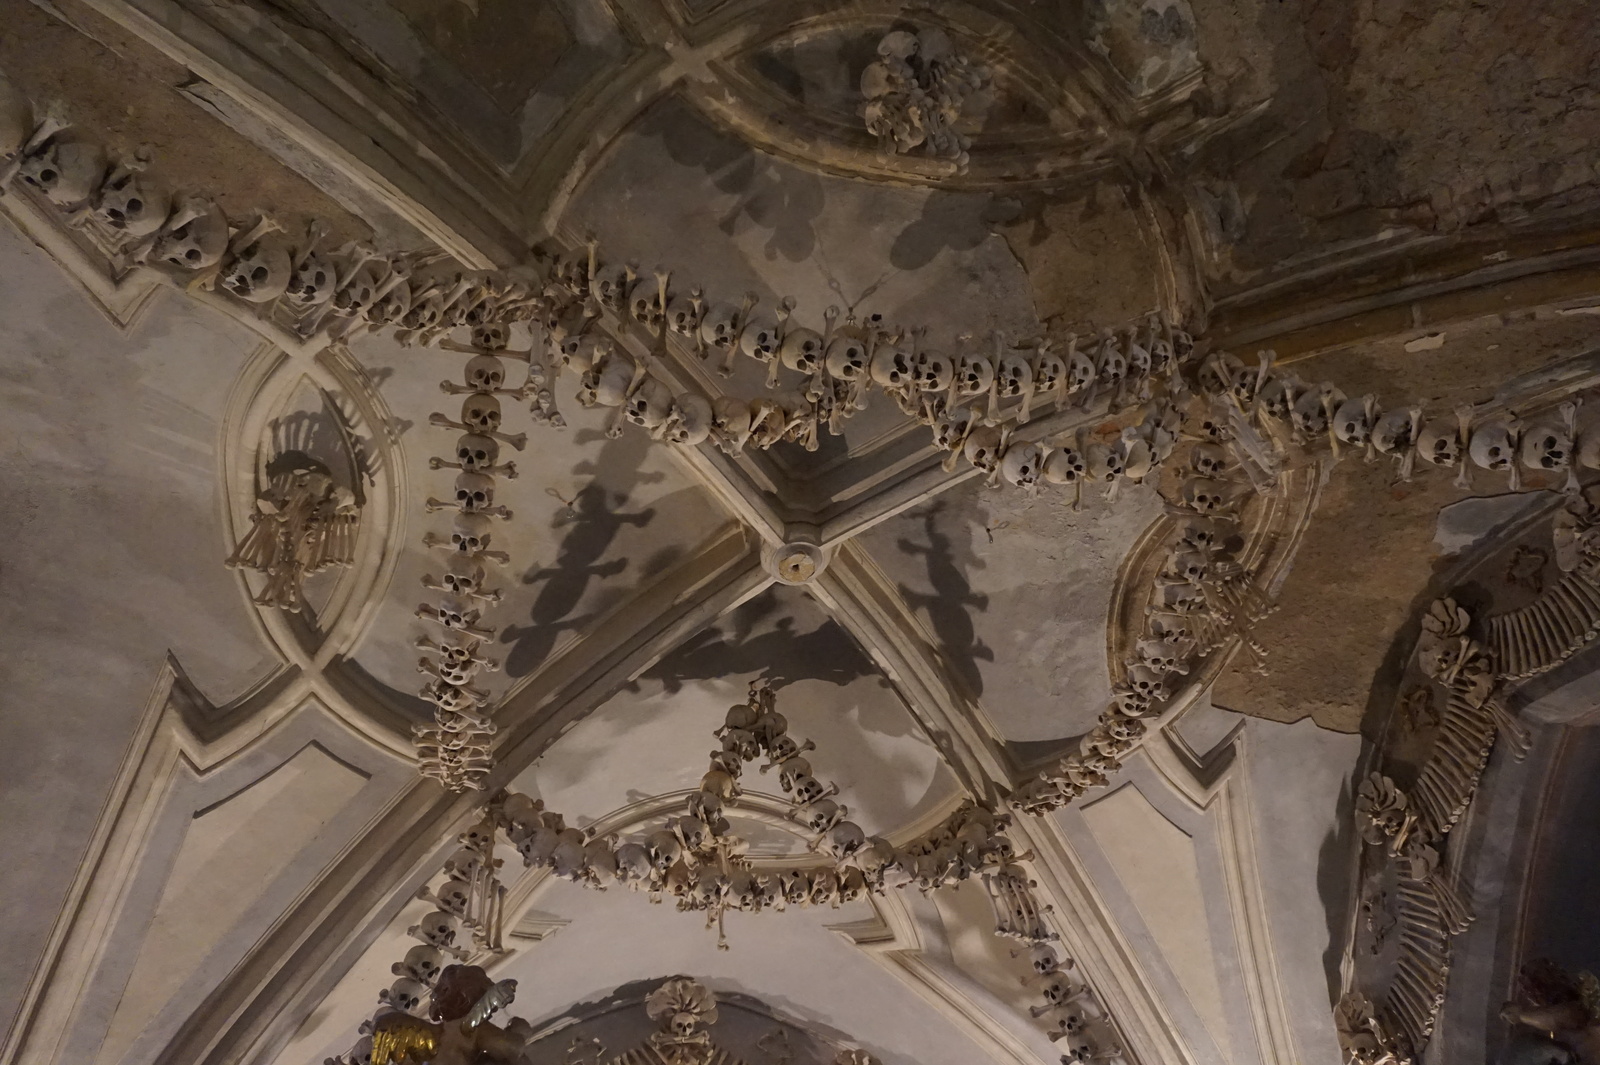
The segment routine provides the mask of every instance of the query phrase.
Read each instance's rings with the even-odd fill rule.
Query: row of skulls
[[[339,339],[392,327],[402,342],[433,344],[458,327],[497,326],[503,332],[512,323],[533,320],[538,303],[537,284],[508,276],[429,272],[424,266],[438,256],[383,253],[360,241],[329,248],[330,227],[314,219],[302,234],[291,234],[264,212],[246,223],[232,223],[215,200],[199,193],[175,193],[148,177],[148,158],[113,159],[100,144],[55,113],[38,113],[30,100],[0,74],[0,196],[20,186],[64,215],[67,226],[103,252],[119,270],[143,265],[191,287],[214,290],[303,338]]]
[[[1579,432],[1576,401],[1560,404],[1553,418],[1476,417],[1470,406],[1428,421],[1416,405],[1382,411],[1373,396],[1350,397],[1332,383],[1309,385],[1277,367],[1272,352],[1263,352],[1254,368],[1220,350],[1198,361],[1191,381],[1177,381],[1156,403],[1183,414],[1169,420],[1181,452],[1181,477],[1165,491],[1176,515],[1167,556],[1152,589],[1144,626],[1107,709],[1075,750],[1017,790],[1011,798],[1014,808],[1039,814],[1068,804],[1088,789],[1105,785],[1174,694],[1174,683],[1188,675],[1196,663],[1233,639],[1260,666],[1265,650],[1252,638],[1250,628],[1274,608],[1258,581],[1241,563],[1243,511],[1260,492],[1276,491],[1282,469],[1297,462],[1339,460],[1349,454],[1392,457],[1403,480],[1412,477],[1418,461],[1457,470],[1457,484],[1466,487],[1472,466],[1508,474],[1510,489],[1560,487],[1572,494],[1579,486],[1578,469],[1600,469],[1600,425]],[[1539,475],[1536,483],[1523,483],[1524,470]]]
[[[477,344],[504,343],[500,327],[483,323],[472,330],[473,347],[443,340],[441,347],[467,353],[461,382],[441,381],[444,394],[464,396],[458,421],[438,412],[430,418],[431,425],[457,433],[453,454],[429,458],[430,469],[453,471],[453,494],[445,499],[427,498],[427,512],[449,511],[453,516],[449,537],[426,533],[424,544],[445,557],[442,575],[424,574],[421,583],[438,597],[417,607],[416,616],[441,628],[441,636],[422,635],[416,646],[436,656],[420,658],[417,669],[430,677],[420,694],[435,706],[432,725],[412,727],[421,772],[453,791],[480,787],[493,763],[489,748],[497,726],[487,717],[490,693],[474,684],[480,672],[499,670],[499,663],[481,653],[482,644],[497,631],[485,622],[484,611],[501,600],[502,592],[489,586],[492,569],[509,564],[509,555],[493,548],[493,523],[513,517],[509,509],[495,502],[497,479],[517,477],[515,462],[502,460],[502,444],[521,450],[527,437],[502,433],[502,394],[524,400],[545,382],[540,364],[525,355],[524,382],[508,388],[506,357],[519,354],[503,346],[487,348]]]
[[[324,1065],[372,1065],[373,1033],[380,1018],[396,1012],[423,1018],[428,998],[445,967],[453,962],[465,962],[476,953],[502,954],[506,889],[497,876],[502,862],[494,856],[496,822],[491,813],[459,836],[459,846],[444,863],[443,874],[417,892],[415,897],[434,906],[407,929],[407,935],[418,942],[390,967],[394,982],[378,992],[376,1012],[360,1025],[358,1041],[342,1057],[326,1059]]]

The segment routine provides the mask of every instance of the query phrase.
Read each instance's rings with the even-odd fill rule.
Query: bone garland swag
[[[538,366],[529,358],[524,383],[508,389],[504,356],[518,357],[507,346],[507,331],[497,323],[481,323],[473,327],[461,383],[444,380],[439,387],[448,395],[464,395],[458,422],[442,412],[430,416],[434,426],[458,432],[453,455],[430,458],[431,470],[455,470],[450,498],[426,500],[427,512],[450,511],[454,515],[448,539],[429,532],[423,542],[445,558],[442,576],[424,575],[421,583],[438,597],[419,606],[415,615],[440,627],[442,633],[422,636],[416,646],[437,656],[420,658],[417,669],[431,677],[419,694],[435,705],[433,726],[413,726],[420,771],[453,791],[480,787],[492,764],[490,747],[496,727],[487,717],[490,692],[474,685],[480,672],[499,670],[500,663],[481,654],[482,645],[496,630],[483,622],[486,609],[500,601],[502,592],[490,586],[492,571],[509,563],[509,556],[492,548],[494,522],[512,517],[506,506],[495,504],[496,479],[516,477],[515,463],[502,460],[501,444],[522,450],[526,434],[503,434],[501,396],[523,399],[544,382]]]

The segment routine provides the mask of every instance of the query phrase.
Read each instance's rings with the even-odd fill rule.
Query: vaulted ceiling
[[[725,712],[761,679],[861,828],[904,846],[972,799],[1000,810],[1054,778],[1128,686],[1187,516],[1178,461],[1135,484],[1017,487],[934,446],[927,425],[879,390],[813,448],[670,445],[581,402],[575,372],[554,377],[555,426],[508,398],[503,429],[529,438],[496,488],[500,599],[491,608],[496,762],[485,793],[450,794],[417,774],[410,730],[434,711],[419,694],[417,609],[445,558],[424,542],[456,472],[429,465],[453,440],[430,424],[463,355],[394,330],[306,331],[186,274],[128,261],[88,224],[16,181],[0,197],[1,676],[0,841],[8,906],[0,922],[0,1065],[300,1065],[346,1053],[430,905],[417,897],[497,788],[526,794],[596,834],[646,832],[698,787]],[[427,273],[542,284],[574,248],[714,305],[888,324],[925,349],[959,353],[1047,338],[1059,352],[1160,315],[1194,335],[1199,353],[1276,351],[1276,370],[1449,423],[1457,407],[1600,435],[1595,407],[1561,408],[1600,387],[1594,314],[1600,306],[1600,28],[1589,6],[1179,0],[901,2],[812,0],[0,0],[0,84],[166,189],[209,197],[241,233],[266,212],[292,243],[317,219],[327,252],[352,240]],[[1238,558],[1264,608],[1208,644],[1101,788],[1016,818],[1010,830],[1052,929],[1092,997],[1097,1047],[1131,1065],[1337,1063],[1356,1037],[1335,1003],[1369,993],[1391,1033],[1410,1023],[1391,955],[1381,953],[1383,847],[1361,840],[1355,789],[1374,770],[1412,788],[1436,739],[1414,728],[1418,635],[1433,599],[1455,593],[1482,626],[1557,587],[1562,475],[1419,468],[1235,427],[1278,460],[1236,446]],[[695,975],[727,1006],[724,1045],[750,1065],[824,1064],[855,1047],[886,1063],[1054,1062],[1065,1050],[1016,942],[1002,939],[983,883],[725,917],[726,951],[700,913],[567,883],[504,846],[508,951],[487,961],[538,1031],[524,1061],[578,1063],[583,1039],[620,1051],[644,1039],[639,1002],[662,978]],[[1533,731],[1526,759],[1496,751],[1465,827],[1435,839],[1453,879],[1481,900],[1435,1003],[1441,1047],[1475,1061],[1508,1034],[1495,1013],[1531,950],[1574,970],[1600,965],[1564,922],[1588,875],[1550,856],[1584,833],[1591,697],[1587,631],[1525,673],[1495,673],[1500,700]],[[260,577],[226,565],[286,452],[316,459],[360,513],[350,564],[310,576],[298,614],[259,603]],[[987,75],[960,113],[968,158],[886,151],[862,120],[862,75],[888,32],[932,27]],[[741,358],[723,375],[689,337],[658,333],[612,307],[592,327],[675,393],[744,401],[770,394],[766,366]],[[750,771],[732,825],[761,869],[816,860],[773,775]],[[1007,413],[1008,442],[1115,441],[1130,419],[1115,393]],[[543,352],[551,337],[528,315],[511,325],[511,348]],[[803,374],[774,370],[778,393],[804,388]]]

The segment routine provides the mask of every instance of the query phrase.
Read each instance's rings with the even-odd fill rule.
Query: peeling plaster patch
[[[1404,350],[1410,353],[1428,350],[1434,350],[1443,346],[1446,336],[1444,332],[1436,332],[1405,342]]]

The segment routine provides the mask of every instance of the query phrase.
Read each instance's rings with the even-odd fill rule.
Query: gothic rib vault
[[[1518,968],[1544,954],[1574,974],[1600,965],[1582,922],[1587,866],[1562,859],[1583,837],[1596,591],[1586,487],[1600,464],[1595,388],[1594,16],[1543,4],[1538,36],[1470,6],[1371,12],[1354,3],[847,4],[680,0],[289,1],[3,0],[4,176],[0,312],[7,417],[4,774],[8,968],[0,973],[1,1063],[305,1063],[347,1054],[453,883],[490,799],[505,896],[485,895],[499,942],[464,957],[518,983],[512,1012],[534,1023],[524,1061],[681,1060],[697,1046],[743,1061],[1286,1063],[1488,1059],[1540,1027],[1499,1019],[1507,998],[1532,1018],[1559,981],[1517,986]],[[644,840],[704,794],[707,753],[752,682],[766,682],[818,779],[895,858],[884,888],[732,905],[715,921],[615,882],[533,860],[528,799],[599,839]],[[747,766],[727,826],[772,884],[836,865],[782,769]],[[641,1005],[674,974],[700,979],[722,1006],[708,1041],[650,1036]],[[918,843],[967,824],[972,802],[1014,820],[950,871],[919,868]],[[463,458],[439,421],[481,428],[487,388],[501,387],[496,458]],[[1066,973],[1036,972],[1038,944],[992,934],[1020,890]],[[488,528],[507,565],[424,543]],[[1464,43],[1497,51],[1481,84],[1449,59]],[[451,665],[445,642],[498,668]],[[1582,1020],[1557,1037],[1586,1054]],[[435,625],[459,601],[482,616]]]

